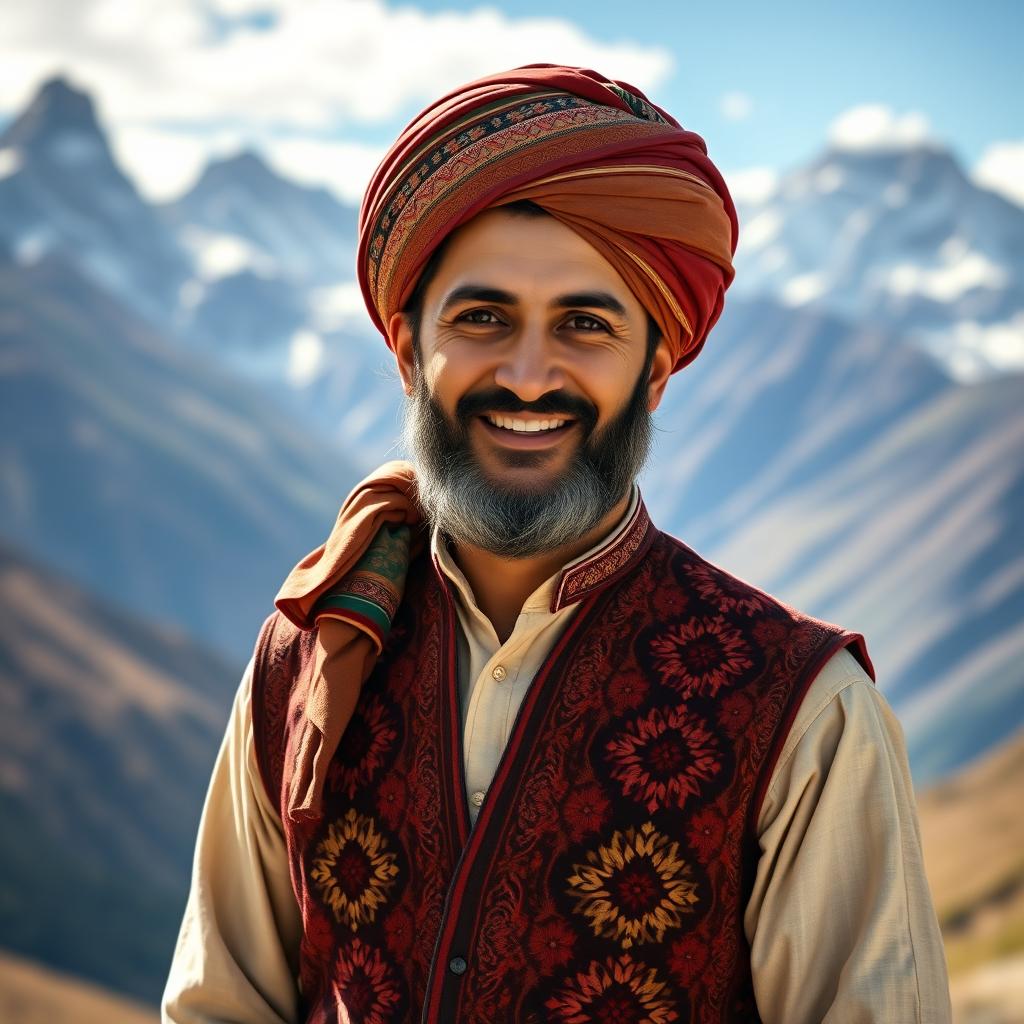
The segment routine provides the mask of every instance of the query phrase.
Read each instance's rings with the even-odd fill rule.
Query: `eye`
[[[487,325],[500,323],[501,322],[492,311],[484,309],[474,309],[459,315],[455,320],[474,324]]]
[[[607,331],[608,327],[605,323],[597,318],[587,314],[574,314],[567,321],[571,329],[585,332],[602,331]]]

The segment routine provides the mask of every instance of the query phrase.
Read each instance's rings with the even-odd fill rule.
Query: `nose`
[[[528,328],[518,333],[502,356],[501,361],[495,371],[495,384],[513,392],[525,402],[532,402],[549,392],[563,388],[565,384],[565,373],[551,343],[542,328]]]

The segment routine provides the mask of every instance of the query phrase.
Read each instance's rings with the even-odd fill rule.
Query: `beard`
[[[412,393],[404,407],[402,440],[416,463],[419,501],[427,522],[456,542],[471,545],[508,559],[523,559],[547,553],[578,541],[598,526],[624,496],[647,459],[652,435],[652,418],[647,406],[648,361],[623,409],[600,430],[596,430],[597,410],[589,401],[561,392],[551,392],[528,404],[505,388],[494,388],[462,397],[456,405],[454,422],[450,421],[428,390],[418,361]],[[565,470],[555,481],[544,479],[535,489],[492,479],[484,473],[471,447],[469,430],[473,419],[484,412],[563,414],[576,420],[584,435]],[[509,450],[502,454],[508,466],[518,468],[543,467],[550,451]]]

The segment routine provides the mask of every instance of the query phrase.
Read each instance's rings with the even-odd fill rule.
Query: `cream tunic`
[[[945,957],[923,866],[920,837],[902,729],[885,699],[851,653],[842,649],[822,668],[803,700],[773,772],[757,825],[762,854],[744,918],[759,1013],[765,1024],[945,1024],[951,1020]],[[198,832],[191,886],[162,1004],[163,1021],[184,1024],[297,1022],[298,1018],[298,949],[303,925],[290,882],[281,819],[265,792],[256,762],[251,723],[251,659],[241,680],[209,786]],[[435,532],[431,548],[458,595],[460,683],[468,806],[474,823],[532,678],[580,605],[549,611],[559,572],[528,597],[511,635],[502,645],[449,551]],[[630,506],[617,528],[569,565],[588,559],[624,529],[640,496],[635,487]]]

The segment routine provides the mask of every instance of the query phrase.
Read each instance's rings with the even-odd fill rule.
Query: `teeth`
[[[488,421],[497,426],[520,432],[535,432],[552,429],[562,426],[567,421],[564,419],[526,420],[503,416],[487,415]]]

